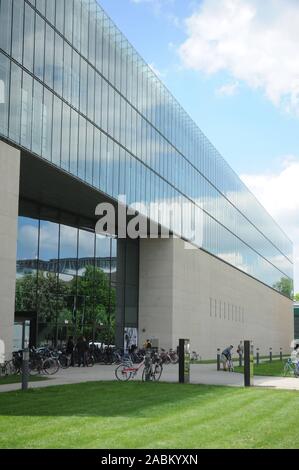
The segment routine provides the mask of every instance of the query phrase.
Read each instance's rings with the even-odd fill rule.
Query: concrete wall
[[[0,141],[0,281],[0,339],[5,342],[5,355],[8,359],[11,354],[12,348],[14,317],[15,291],[16,267],[17,226],[18,218],[19,184],[20,162],[20,152],[12,147]]]
[[[140,344],[147,337],[158,337],[160,347],[175,348],[180,337],[190,338],[191,350],[195,350],[204,358],[214,358],[217,349],[232,344],[236,347],[240,340],[248,339],[253,340],[254,346],[260,348],[261,353],[269,353],[269,347],[273,347],[273,353],[279,353],[280,346],[287,353],[290,349],[290,343],[293,338],[294,332],[292,301],[236,269],[198,249],[185,249],[187,245],[180,239],[160,240],[140,240],[140,284],[139,307],[139,324]]]

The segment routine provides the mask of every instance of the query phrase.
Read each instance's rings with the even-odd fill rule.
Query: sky
[[[299,0],[99,0],[100,4],[141,55],[152,68],[223,156],[279,224],[294,243],[295,292],[299,292],[299,142],[298,137],[299,115]]]

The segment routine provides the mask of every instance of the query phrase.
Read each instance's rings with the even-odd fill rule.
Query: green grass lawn
[[[0,377],[0,386],[2,385],[18,383],[21,383],[21,376],[19,375],[10,375],[6,376]],[[44,376],[29,376],[29,382],[36,381],[48,380],[48,378]]]
[[[271,362],[269,362],[269,361],[261,363],[257,366],[258,365],[254,364],[254,375],[269,376],[284,376],[283,371],[285,363],[285,361],[275,360]],[[238,366],[234,368],[234,371],[237,372],[243,373],[243,367]]]
[[[0,448],[190,448],[299,448],[298,424],[299,420],[299,392],[292,391],[252,388],[218,387],[212,386],[132,382],[127,383],[109,382],[95,382],[35,389],[24,392],[0,393]]]

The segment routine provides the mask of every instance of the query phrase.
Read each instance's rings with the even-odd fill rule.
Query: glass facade
[[[275,288],[282,279],[291,281],[293,275],[292,254],[292,243],[243,183],[126,39],[95,0],[0,0],[0,137],[5,138],[62,168],[113,198],[125,193],[128,203],[138,202],[143,204],[141,212],[149,218],[168,228],[181,238],[190,240],[189,229],[198,220],[202,221],[202,238],[200,246],[207,251],[270,286]],[[173,216],[168,218],[165,205],[173,207]]]
[[[54,221],[19,216],[17,254],[16,315],[35,314],[37,326],[37,344],[58,344],[69,335],[77,337],[82,334],[91,339],[109,344],[115,344],[116,324],[121,324],[121,328],[138,326],[138,241],[127,240],[122,242],[121,249],[122,256],[118,257],[118,241],[112,238],[101,236],[82,228],[80,222],[73,226],[62,223],[70,218],[69,214],[54,212],[50,218]],[[38,208],[41,218],[46,208]],[[47,219],[49,214],[47,208]]]

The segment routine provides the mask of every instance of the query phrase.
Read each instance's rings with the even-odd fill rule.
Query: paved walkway
[[[70,368],[66,370],[60,370],[55,376],[50,376],[48,380],[28,383],[30,388],[40,388],[57,385],[61,385],[86,382],[99,380],[104,381],[115,380],[114,370],[115,366],[94,365],[94,367],[86,368]],[[231,373],[220,371],[216,371],[216,364],[198,365],[191,365],[191,383],[198,384],[235,386],[236,387],[244,385],[244,379],[242,374],[236,373]],[[256,376],[254,379],[254,386],[269,387],[280,389],[284,389],[299,390],[299,378],[272,377]],[[166,365],[163,371],[162,380],[168,382],[178,382],[178,365]],[[20,384],[9,384],[7,385],[0,385],[0,392],[20,390]],[[141,380],[141,370],[136,378]]]

